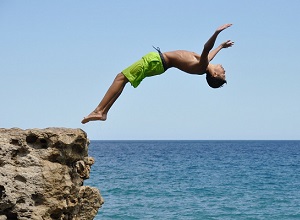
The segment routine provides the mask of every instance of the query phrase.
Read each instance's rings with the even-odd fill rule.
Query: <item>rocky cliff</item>
[[[80,129],[52,128],[23,130],[17,129],[0,129],[0,220],[8,219],[13,220],[18,219],[23,220],[27,219],[40,220],[56,219],[63,220],[86,220],[94,218],[104,201],[100,194],[98,189],[87,186],[83,186],[83,180],[89,178],[90,166],[94,163],[94,159],[88,156],[88,141],[86,133]]]

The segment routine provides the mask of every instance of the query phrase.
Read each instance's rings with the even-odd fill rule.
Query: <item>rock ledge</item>
[[[80,129],[57,128],[35,129],[22,130],[17,128],[11,129],[0,129],[0,220],[10,219],[11,220],[18,219],[23,220],[27,219],[40,220],[54,219],[63,220],[83,220],[93,219],[104,202],[98,189],[87,186],[83,186],[83,180],[89,178],[90,166],[94,163],[94,159],[88,156],[88,147],[89,141],[85,132]]]

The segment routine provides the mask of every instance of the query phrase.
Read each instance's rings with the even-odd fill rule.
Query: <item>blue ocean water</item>
[[[275,220],[300,219],[300,141],[91,141],[89,148],[89,155],[95,158],[95,163],[92,167],[90,179],[85,181],[85,185],[91,185],[100,189],[105,202],[95,219],[107,220],[114,219],[154,219],[163,220],[168,219],[177,220],[244,219],[270,219]]]

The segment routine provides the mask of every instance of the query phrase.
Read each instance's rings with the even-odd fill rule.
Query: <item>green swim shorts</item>
[[[122,72],[126,77],[134,88],[136,88],[141,82],[144,78],[149,77],[156,75],[163,74],[161,73],[165,72],[162,61],[158,52],[151,52],[146,55],[142,57],[142,59],[136,62],[135,63],[124,70]]]

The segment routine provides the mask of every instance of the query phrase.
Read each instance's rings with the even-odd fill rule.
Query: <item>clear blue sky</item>
[[[1,99],[0,118],[0,126],[5,128],[18,127],[25,129],[30,128],[60,127],[81,128],[87,132],[90,139],[106,140],[111,139],[278,139],[300,139],[300,68],[299,59],[300,43],[300,0],[209,1],[189,0],[180,1],[168,0],[141,1],[137,0],[85,1],[63,0],[48,1],[30,0],[0,0],[0,95]],[[145,54],[153,50],[152,45],[158,46],[164,51],[183,49],[201,53],[204,44],[218,26],[225,23],[234,23],[232,27],[221,33],[215,45],[229,39],[235,41],[234,47],[221,51],[215,59],[213,63],[222,63],[226,70],[228,83],[223,88],[215,90],[208,87],[204,76],[189,75],[175,69],[170,69],[163,75],[145,79],[136,90],[128,84],[123,93],[111,110],[106,122],[92,122],[82,126],[80,120],[95,108],[117,74]]]

